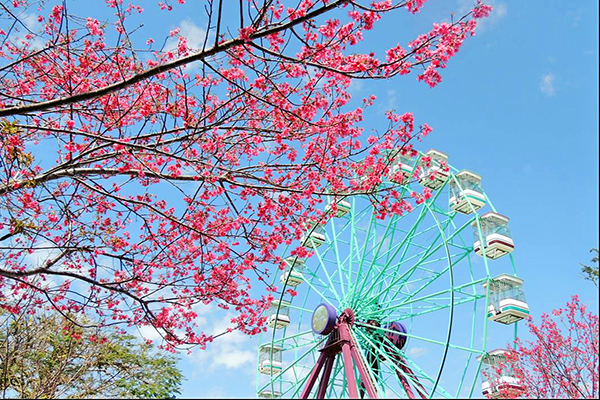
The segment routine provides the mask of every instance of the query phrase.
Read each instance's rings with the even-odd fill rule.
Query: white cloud
[[[151,340],[156,345],[164,344],[163,336],[166,336],[166,332],[162,329],[157,329],[149,325],[138,327],[134,334],[142,340]],[[199,326],[199,330],[204,331],[206,330],[206,326],[208,322],[208,314],[212,313],[216,308],[211,304],[206,305],[202,303],[197,303],[190,308],[198,315],[193,321]],[[157,299],[163,295],[159,292],[157,292],[152,295],[146,297],[147,300],[152,300]],[[176,335],[185,336],[185,331],[181,329],[175,329],[174,332]],[[213,335],[215,332],[211,332]]]
[[[207,319],[206,316],[211,313],[214,309],[213,305],[212,304],[208,304],[206,305],[202,303],[198,303],[193,306],[192,307],[192,311],[194,311],[197,315],[197,319],[196,317],[195,322],[202,328],[207,323]]]
[[[206,30],[200,27],[188,18],[180,22],[179,27],[180,31],[178,36],[168,38],[164,48],[165,51],[172,51],[176,49],[180,36],[187,38],[187,45],[192,51],[200,50],[203,48],[206,35]],[[189,73],[200,64],[198,61],[185,65],[184,70],[185,72]],[[214,43],[214,35],[209,34],[205,47],[210,48]],[[198,185],[198,182],[194,182],[193,185]]]
[[[386,101],[385,105],[380,105],[379,108],[380,111],[386,111],[395,110],[397,107],[397,99],[398,101],[397,91],[393,89],[390,89],[386,91]]]
[[[157,329],[152,326],[143,326],[139,328],[138,327],[139,336],[143,339],[147,340],[151,340],[156,343],[158,341],[162,341],[162,337],[161,335],[157,330]]]
[[[555,89],[554,85],[555,79],[554,75],[551,73],[549,73],[543,76],[542,76],[540,84],[540,91],[548,96],[553,96],[555,93]]]
[[[218,357],[213,357],[213,362],[212,366],[216,367],[220,366],[224,366],[228,369],[237,369],[242,367],[246,364],[253,364],[256,359],[256,353],[252,351],[248,350],[239,350],[235,348],[231,347],[221,347],[226,351],[220,351]]]
[[[19,47],[23,46],[23,42],[26,41],[30,43],[29,49],[34,50],[43,48],[45,43],[43,40],[36,36],[30,41],[26,40],[26,36],[31,33],[35,35],[37,33],[42,31],[43,27],[42,23],[38,21],[36,15],[23,12],[17,16],[22,23],[27,27],[27,29],[21,25],[17,24],[13,33],[11,33],[10,39],[15,45]]]
[[[31,253],[26,255],[25,259],[26,263],[30,264],[32,268],[35,267],[35,268],[40,267],[57,257],[61,253],[55,248],[41,248],[37,249],[34,249]],[[51,245],[48,241],[48,246],[52,246]]]
[[[490,17],[479,19],[477,22],[477,28],[476,28],[478,35],[483,33],[497,24],[496,23],[507,15],[507,7],[506,3],[499,2],[497,3],[493,1],[489,1],[485,3],[492,5],[493,9],[489,16]]]
[[[352,79],[354,80],[351,80],[348,90],[351,94],[357,94],[362,91],[364,85],[362,80],[356,79]]]
[[[427,348],[417,347],[411,347],[407,352],[408,356],[412,358],[418,358],[429,353],[429,350]]]
[[[200,398],[213,398],[211,399],[224,398],[229,397],[228,394],[224,388],[218,386],[214,386],[209,389],[203,394],[201,394]]]
[[[304,75],[301,79],[302,84],[305,85],[312,79],[316,77],[317,73],[319,72],[317,68],[312,66],[308,66],[306,69],[306,75]],[[316,85],[315,83],[315,88],[319,89],[323,88],[326,82],[326,78],[322,77],[317,81]]]
[[[242,368],[246,371],[252,373],[254,372],[256,357],[256,339],[238,331],[233,331],[215,339],[212,343],[207,344],[206,350],[194,350],[189,356],[191,361],[211,370],[219,368],[234,369],[238,369]],[[219,320],[214,320],[214,324],[210,334],[216,335],[226,330],[230,326],[231,315],[227,315]],[[205,315],[211,311],[204,310]]]
[[[504,3],[498,3],[497,7],[496,8],[496,14],[497,18],[501,18],[507,15],[507,5]]]
[[[576,9],[578,10],[569,10],[566,15],[569,20],[570,18],[571,24],[572,28],[578,28],[582,19],[583,12],[585,12],[581,9]]]
[[[178,35],[186,38],[188,46],[193,50],[198,50],[203,47],[206,35],[206,30],[198,26],[192,21],[189,19],[185,19],[180,22],[179,26],[180,30]],[[170,51],[176,49],[179,38],[176,36],[168,39],[165,48],[166,51]],[[212,44],[209,36],[209,40],[207,42],[207,47],[211,47]]]
[[[198,26],[188,19],[181,21],[180,26],[180,35],[186,38],[188,42],[188,46],[193,49],[201,49],[204,43],[206,34],[206,30]],[[212,43],[207,43],[208,47]]]

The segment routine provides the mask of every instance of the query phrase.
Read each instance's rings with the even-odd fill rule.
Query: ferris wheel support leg
[[[410,368],[406,367],[407,371],[408,374],[412,377],[415,384],[417,390],[422,399],[426,399],[427,397],[427,393],[424,387],[422,386],[417,377],[414,373]]]
[[[396,370],[396,372],[397,376],[400,381],[403,388],[406,394],[409,399],[415,399],[414,393],[413,393],[411,388],[407,381],[407,380],[400,372]]]
[[[323,352],[322,352],[319,357],[317,362],[313,369],[309,378],[304,388],[300,397],[303,399],[307,399],[314,385],[321,370],[325,363],[326,359],[328,359],[329,355]]]
[[[358,396],[357,384],[353,366],[352,353],[350,348],[351,346],[349,342],[347,342],[342,345],[342,352],[345,370],[348,387],[349,397],[356,399],[360,396]]]
[[[330,355],[326,358],[324,369],[319,386],[317,394],[317,398],[321,399],[325,399],[326,392],[335,360],[336,356],[334,355]]]
[[[410,368],[402,356],[398,355],[395,358],[396,363],[401,370],[407,375],[403,376],[400,371],[396,370],[396,374],[401,382],[403,387],[409,398],[416,398],[413,393],[407,378],[405,377],[408,376],[412,380],[413,384],[419,395],[423,399],[427,399],[427,392],[415,374]]]
[[[359,371],[362,383],[365,387],[369,398],[374,399],[379,397],[376,389],[362,357],[359,352],[353,336],[350,334],[350,328],[346,322],[341,322],[339,328],[340,334],[340,338],[343,343],[342,349],[344,358],[344,364],[346,368],[346,372],[349,388],[350,397],[357,398],[358,396],[356,381],[353,368],[353,364],[356,364],[358,371]],[[351,394],[354,390],[355,395]]]
[[[405,372],[408,376],[410,376],[417,391],[422,399],[426,399],[427,398],[426,393],[426,391],[419,381],[417,377],[411,369],[407,366],[403,360],[401,362],[401,367]]]
[[[361,379],[366,389],[368,396],[372,399],[376,399],[379,397],[369,374],[361,356],[358,351],[357,347],[353,344],[351,347],[352,356],[359,371]]]

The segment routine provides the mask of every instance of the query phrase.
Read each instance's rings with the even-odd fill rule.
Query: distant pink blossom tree
[[[207,29],[199,47],[193,48],[178,29],[141,38],[129,17],[145,13],[142,7],[115,0],[107,0],[109,20],[73,15],[67,1],[46,2],[0,1],[0,183],[0,307],[16,314],[26,308],[53,308],[64,315],[91,314],[104,325],[154,326],[170,346],[204,345],[214,339],[200,326],[197,305],[214,304],[233,313],[230,327],[253,335],[264,329],[265,319],[260,316],[271,296],[250,296],[251,278],[264,280],[270,264],[283,265],[275,250],[299,238],[311,221],[328,218],[322,212],[325,195],[369,194],[380,218],[411,211],[413,200],[403,198],[395,188],[376,191],[397,150],[415,155],[411,143],[432,131],[426,124],[416,127],[412,113],[387,113],[388,130],[365,137],[362,112],[376,100],[372,95],[350,108],[350,84],[356,80],[388,79],[416,71],[417,79],[433,87],[441,81],[440,71],[492,9],[478,1],[469,13],[454,21],[434,24],[432,30],[403,45],[396,45],[379,55],[357,47],[384,16],[405,10],[416,14],[426,1],[290,0],[238,1],[206,0],[197,10],[206,13]],[[165,0],[157,5],[164,12],[176,11],[180,5]],[[37,20],[42,29],[33,32],[22,19]],[[156,48],[153,43],[174,42],[172,47]],[[308,255],[307,249],[298,246],[293,254]],[[418,202],[431,193],[412,194]]]
[[[566,306],[553,311],[552,315],[542,314],[539,327],[531,319],[526,323],[535,340],[525,342],[519,339],[516,342],[516,349],[507,355],[506,362],[500,365],[496,371],[498,376],[511,375],[519,381],[521,388],[504,388],[500,390],[500,398],[562,398],[573,399],[586,398],[590,399],[599,397],[599,317],[585,308],[576,295]]]

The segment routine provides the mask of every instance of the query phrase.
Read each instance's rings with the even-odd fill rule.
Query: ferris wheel
[[[312,226],[301,239],[302,245],[315,252],[307,259],[290,256],[285,258],[286,268],[277,273],[273,282],[279,293],[267,312],[268,330],[259,337],[257,375],[257,395],[262,398],[365,398],[412,398],[497,396],[501,388],[519,389],[520,383],[511,376],[496,376],[494,365],[502,361],[503,349],[487,349],[490,326],[495,325],[516,335],[516,323],[530,314],[511,253],[515,246],[508,227],[508,218],[498,213],[483,190],[480,176],[470,171],[458,171],[447,163],[447,154],[434,150],[411,157],[399,150],[389,154],[390,174],[381,187],[399,186],[403,197],[430,188],[432,197],[415,205],[413,212],[381,220],[376,218],[371,199],[360,195],[345,198],[330,196],[325,210],[336,215],[325,224]],[[289,288],[297,294],[292,298]]]

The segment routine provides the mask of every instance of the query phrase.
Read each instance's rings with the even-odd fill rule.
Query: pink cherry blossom
[[[2,24],[0,56],[5,65],[0,81],[5,96],[0,97],[0,264],[0,308],[14,314],[35,309],[55,309],[67,314],[89,315],[101,324],[125,327],[152,326],[163,336],[165,348],[204,346],[213,341],[197,314],[197,305],[213,305],[232,314],[230,330],[256,334],[267,329],[263,313],[280,288],[273,284],[272,274],[281,264],[283,248],[290,246],[289,254],[308,259],[314,253],[298,244],[309,223],[325,222],[332,216],[324,211],[327,195],[370,194],[377,219],[406,213],[432,196],[428,190],[405,197],[399,188],[380,185],[390,173],[390,150],[417,156],[413,143],[433,131],[428,124],[417,125],[411,112],[386,112],[387,129],[372,134],[364,111],[378,103],[372,94],[353,107],[351,85],[357,80],[390,79],[417,71],[416,79],[433,87],[441,82],[441,73],[490,9],[481,3],[458,22],[433,24],[432,29],[407,43],[398,43],[378,54],[364,50],[383,17],[421,10],[426,0],[391,1],[297,0],[285,5],[277,1],[255,7],[255,2],[241,2],[245,12],[218,19],[218,3],[230,8],[229,2],[207,2],[212,18],[205,49],[191,49],[192,38],[182,36],[180,27],[152,31],[153,40],[137,31],[143,8],[120,0],[106,0],[108,22],[89,15],[73,15],[58,2],[15,2],[22,12],[38,16],[43,25],[40,32],[23,36]],[[160,10],[177,12],[185,1],[157,3]],[[155,47],[155,43],[173,43],[164,50]],[[42,263],[30,261],[46,255]],[[195,62],[202,68],[185,68]]]

